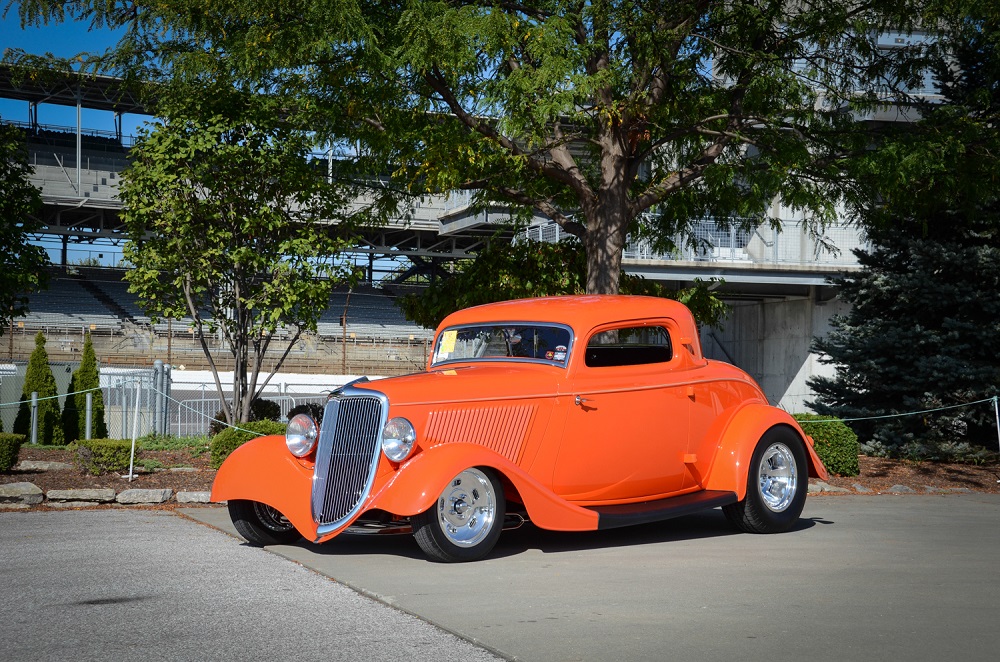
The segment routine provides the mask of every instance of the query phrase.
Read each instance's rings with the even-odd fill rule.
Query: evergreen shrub
[[[40,330],[35,338],[35,348],[29,358],[19,409],[13,427],[13,432],[30,436],[30,400],[32,391],[38,393],[38,443],[48,445],[62,445],[64,441],[63,429],[60,423],[60,408],[58,399],[51,397],[57,395],[57,388],[45,347],[46,340],[44,335]]]
[[[860,447],[856,434],[840,420],[831,420],[831,417],[817,414],[802,413],[793,415],[805,433],[813,438],[815,451],[830,472],[840,476],[856,476],[860,473],[858,458]]]
[[[219,468],[225,459],[237,448],[251,439],[267,435],[281,435],[285,433],[286,424],[266,420],[239,424],[242,429],[228,428],[214,437],[210,446],[212,468]]]
[[[18,462],[20,446],[24,443],[25,439],[24,435],[9,433],[4,433],[0,432],[0,472],[5,472],[11,470]]]
[[[118,439],[92,439],[88,440],[79,440],[75,443],[76,461],[81,469],[93,475],[99,475],[118,472],[128,469],[131,456],[131,441]]]

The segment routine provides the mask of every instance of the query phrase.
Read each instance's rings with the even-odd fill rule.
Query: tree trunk
[[[628,210],[627,195],[622,186],[616,186],[601,192],[598,203],[584,208],[587,225],[587,231],[583,241],[587,257],[587,294],[619,294],[622,254],[632,217]]]

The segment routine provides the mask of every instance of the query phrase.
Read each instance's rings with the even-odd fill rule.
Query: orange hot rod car
[[[423,552],[436,561],[465,561],[483,558],[494,546],[503,528],[528,519],[540,528],[569,531],[595,530],[661,520],[720,505],[731,522],[746,532],[782,532],[796,524],[805,503],[808,475],[825,478],[827,474],[809,439],[789,414],[769,405],[757,384],[737,367],[704,359],[691,311],[675,301],[649,297],[609,296],[569,296],[511,301],[462,310],[447,317],[438,328],[426,372],[371,382],[360,379],[332,393],[320,424],[304,413],[291,418],[286,435],[256,438],[237,449],[225,460],[213,484],[212,501],[226,501],[235,527],[251,544],[265,545],[305,539],[321,543],[345,532],[397,531],[409,526]]]

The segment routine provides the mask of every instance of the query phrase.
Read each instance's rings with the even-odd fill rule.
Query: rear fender
[[[304,465],[302,461],[291,455],[286,446],[284,437],[276,435],[257,438],[247,442],[233,451],[223,463],[217,473],[212,487],[211,500],[215,502],[242,499],[257,501],[272,507],[282,513],[307,540],[315,540],[317,527],[311,513],[312,468]]]
[[[479,445],[464,443],[451,443],[435,446],[423,451],[397,470],[397,474],[367,503],[366,508],[378,508],[402,516],[412,516],[431,508],[448,483],[463,470],[472,467],[491,467],[510,481],[518,492],[532,522],[539,527],[552,530],[575,531],[597,530],[598,517],[596,513],[565,501],[519,467],[500,455]]]
[[[814,449],[812,438],[806,435],[793,417],[783,410],[763,404],[752,404],[744,407],[734,416],[722,435],[711,471],[704,485],[704,489],[734,491],[741,501],[746,495],[749,466],[757,443],[768,430],[779,425],[790,427],[802,440],[806,451],[809,476],[826,480],[829,474]]]

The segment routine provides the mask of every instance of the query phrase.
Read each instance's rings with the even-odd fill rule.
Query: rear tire
[[[470,468],[463,471],[450,482],[430,509],[411,518],[414,537],[424,553],[432,560],[442,562],[462,562],[478,560],[484,557],[493,549],[502,531],[506,505],[502,486],[492,470],[485,468]]]
[[[301,536],[291,523],[277,510],[260,502],[248,500],[230,500],[227,505],[233,525],[237,530],[251,545],[262,546],[293,543],[299,540]]]
[[[748,474],[746,496],[741,502],[722,507],[727,519],[740,530],[751,533],[777,533],[787,531],[797,523],[803,509],[808,489],[808,470],[805,450],[802,439],[790,428],[776,427],[766,432],[759,441],[752,457]]]

